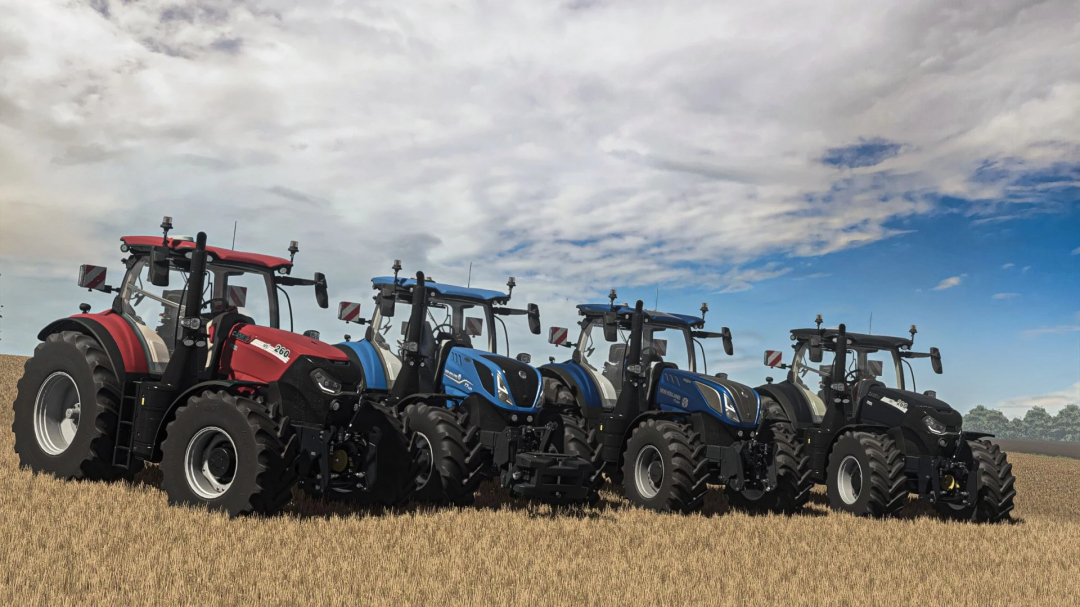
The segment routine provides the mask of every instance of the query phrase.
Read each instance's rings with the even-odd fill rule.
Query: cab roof
[[[492,290],[458,286],[439,283],[428,278],[424,280],[429,292],[444,296],[469,300],[481,303],[491,303],[504,304],[508,302],[510,298],[508,294]],[[395,286],[395,279],[391,275],[372,278],[372,287],[378,289],[387,286]],[[396,286],[413,287],[417,284],[415,278],[406,279],[398,277]]]
[[[244,265],[276,271],[280,268],[291,268],[294,264],[287,259],[279,257],[255,253],[251,253],[211,246],[206,246],[206,251],[212,255],[215,261]],[[124,236],[119,239],[131,249],[148,249],[153,246],[160,246],[162,242],[162,236]],[[191,240],[168,238],[165,245],[174,251],[180,252],[195,248],[195,242]]]
[[[895,337],[883,335],[873,335],[847,332],[846,335],[853,345],[858,346],[881,349],[903,348],[910,348],[913,342],[910,338]],[[827,340],[838,335],[838,329],[824,329],[820,331],[814,328],[794,329],[791,333],[797,341],[805,341],[814,336],[822,336],[825,340],[822,346],[830,350],[833,342]]]
[[[650,323],[692,328],[703,328],[705,323],[704,318],[688,315],[662,312],[653,310],[643,310],[644,314]],[[612,309],[609,304],[581,304],[576,307],[582,316],[601,316]],[[626,305],[620,305],[615,307],[615,313],[621,315],[634,313],[634,308]]]

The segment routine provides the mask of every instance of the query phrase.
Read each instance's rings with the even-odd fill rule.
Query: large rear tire
[[[21,465],[37,472],[49,473],[61,479],[130,480],[143,466],[142,460],[134,459],[128,468],[112,466],[122,389],[108,356],[96,339],[77,332],[65,331],[51,334],[35,348],[34,356],[26,362],[14,404],[14,420],[12,428]]]
[[[785,421],[769,421],[758,436],[759,440],[775,443],[775,463],[777,470],[777,486],[771,491],[764,491],[756,489],[737,491],[725,486],[725,492],[729,502],[735,508],[752,512],[770,512],[790,515],[799,512],[809,499],[813,483],[810,479],[809,459],[790,424]]]
[[[886,435],[862,431],[849,431],[839,437],[833,447],[829,460],[826,485],[830,506],[835,510],[848,512],[858,516],[883,517],[897,516],[900,512],[908,493],[904,456],[893,440]]]
[[[985,523],[996,523],[1010,520],[1016,493],[1014,488],[1015,478],[1005,452],[1001,451],[999,446],[984,439],[967,441],[972,457],[968,467],[978,475],[977,481],[978,491],[976,502],[969,506],[957,506],[948,502],[938,502],[935,506],[939,513],[951,519]]]
[[[166,429],[166,438],[162,441],[161,485],[172,505],[202,506],[212,511],[223,511],[234,517],[248,513],[277,514],[291,499],[291,491],[297,480],[295,467],[296,445],[292,429],[268,406],[255,400],[222,392],[206,391],[190,398],[178,411]]]
[[[480,480],[479,469],[483,459],[474,455],[477,432],[470,432],[462,425],[458,415],[446,407],[423,404],[410,404],[404,410],[405,433],[411,438],[416,454],[419,469],[416,477],[416,489],[413,497],[419,501],[440,504],[467,505],[471,503]]]
[[[629,440],[623,458],[624,495],[634,504],[654,510],[686,513],[698,510],[702,506],[709,476],[705,450],[698,435],[689,425],[669,420],[648,419],[635,428]]]

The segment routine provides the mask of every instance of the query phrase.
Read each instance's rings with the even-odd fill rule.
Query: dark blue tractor
[[[580,415],[599,441],[599,463],[613,482],[621,482],[628,500],[654,510],[690,512],[700,507],[709,484],[724,484],[730,503],[742,509],[794,513],[806,503],[810,488],[806,457],[789,422],[765,419],[758,394],[751,387],[731,381],[722,373],[713,376],[698,372],[695,348],[703,338],[722,338],[727,355],[732,353],[731,334],[726,327],[719,333],[703,331],[706,306],[702,305],[702,317],[643,310],[640,300],[635,307],[615,304],[613,290],[610,304],[579,304],[581,333],[575,344],[566,339],[567,329],[552,327],[548,341],[574,349],[571,360],[542,366],[546,405]],[[593,354],[601,338],[610,343],[606,357]]]
[[[414,280],[396,277],[401,265],[395,263],[395,276],[373,278],[376,306],[370,320],[359,317],[359,303],[341,302],[339,312],[340,319],[367,325],[364,339],[338,344],[363,372],[365,397],[396,411],[418,454],[415,498],[426,502],[468,504],[482,478],[496,476],[513,495],[556,503],[595,501],[598,474],[593,469],[586,431],[577,418],[541,407],[541,376],[526,353],[511,357],[503,316],[526,316],[533,334],[540,333],[539,311],[535,303],[519,310],[508,306],[515,282],[510,278],[509,293],[437,283],[418,272]],[[506,349],[499,353],[500,338]]]

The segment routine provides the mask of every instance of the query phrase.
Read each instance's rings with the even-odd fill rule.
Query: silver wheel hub
[[[856,457],[852,455],[848,455],[841,462],[837,474],[837,487],[840,498],[846,505],[852,505],[860,498],[863,480],[863,477],[861,465]]]
[[[651,499],[658,494],[663,484],[665,471],[662,457],[658,449],[652,445],[647,445],[637,453],[634,469],[635,484],[639,494],[646,499]]]
[[[425,487],[431,478],[434,471],[434,460],[432,448],[430,442],[424,434],[418,433],[414,436],[413,443],[414,447],[418,450],[419,454],[420,469],[415,480],[417,489]]]
[[[40,448],[50,455],[59,455],[69,447],[77,432],[81,415],[81,397],[74,379],[65,372],[54,372],[43,381],[37,394],[34,406],[33,419],[35,437]]]
[[[230,436],[218,427],[207,427],[200,430],[190,439],[185,452],[185,475],[188,486],[195,494],[204,499],[209,500],[218,498],[230,488],[235,476],[237,457],[235,445]]]

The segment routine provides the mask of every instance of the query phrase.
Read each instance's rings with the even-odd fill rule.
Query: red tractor
[[[279,512],[290,500],[294,485],[311,494],[383,505],[396,504],[409,496],[413,455],[399,423],[391,413],[360,399],[361,375],[342,350],[318,340],[317,332],[292,333],[292,309],[286,286],[314,286],[318,305],[327,308],[327,286],[321,272],[309,280],[290,276],[297,243],[290,244],[290,259],[206,246],[206,236],[170,238],[171,218],[165,217],[162,236],[128,236],[121,238],[126,274],[120,287],[107,286],[105,267],[81,266],[79,286],[116,295],[110,309],[90,315],[88,303],[80,306],[82,313],[51,323],[39,333],[39,343],[18,384],[13,431],[21,465],[65,479],[128,480],[148,462],[160,463],[162,486],[172,504],[198,505],[235,515]],[[283,300],[288,308],[289,331],[281,327]]]

